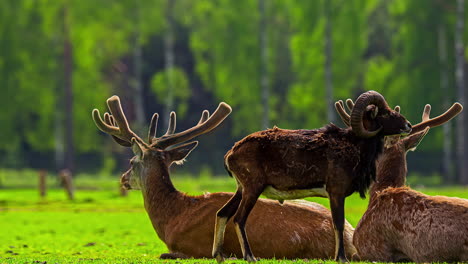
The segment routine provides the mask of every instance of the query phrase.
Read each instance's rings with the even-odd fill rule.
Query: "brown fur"
[[[182,258],[186,257],[203,258],[211,258],[211,252],[214,234],[214,227],[216,211],[232,197],[233,193],[215,193],[196,196],[190,196],[177,191],[172,184],[169,177],[167,165],[163,163],[155,156],[145,154],[143,162],[147,175],[146,181],[141,184],[146,209],[157,235],[167,246],[171,253],[161,255],[162,258]],[[289,202],[282,205],[275,201],[260,199],[252,212],[247,230],[256,255],[262,258],[294,259],[299,258],[313,258],[328,259],[333,258],[335,249],[335,241],[330,210],[318,204],[304,201],[298,202]],[[240,246],[231,221],[227,227],[225,241],[225,252],[227,256],[242,257]],[[353,227],[346,222],[345,240],[348,256],[350,257],[357,252],[352,245]],[[128,184],[130,175],[142,171],[135,167],[140,165],[134,164],[132,169],[123,175],[121,183]]]
[[[357,191],[364,195],[371,181],[375,176],[375,162],[383,145],[381,137],[368,139],[363,139],[354,135],[350,129],[342,129],[331,124],[324,128],[315,130],[288,130],[276,128],[253,133],[235,144],[233,148],[225,154],[225,160],[230,171],[235,173],[243,185],[255,184],[255,182],[261,182],[281,190],[306,189],[326,185],[329,192],[339,192],[347,196]],[[252,170],[258,166],[262,173],[255,177],[251,177],[239,172],[246,168]],[[330,177],[334,172],[346,167],[351,177],[340,177],[335,181],[334,177]],[[376,150],[367,152],[369,145]]]
[[[440,196],[428,196],[404,186],[407,171],[406,166],[406,152],[417,146],[427,131],[413,135],[385,148],[377,167],[377,181],[371,188],[371,196],[368,208],[355,230],[354,243],[362,260],[391,262],[402,261],[427,262],[455,262],[468,261],[468,200],[464,199]]]
[[[236,195],[218,211],[213,249],[213,255],[219,261],[223,261],[222,255],[223,241],[222,235],[226,220],[233,218],[243,251],[244,259],[251,261],[255,260],[246,235],[253,236],[246,230],[247,219],[258,198],[262,193],[269,198],[277,199],[281,202],[285,199],[300,198],[310,196],[329,197],[333,219],[335,235],[337,242],[335,260],[346,261],[343,239],[344,207],[344,198],[355,192],[359,192],[363,198],[366,191],[375,175],[375,162],[382,150],[384,135],[392,135],[404,133],[409,133],[410,125],[404,117],[387,106],[377,110],[375,106],[368,106],[361,120],[366,130],[380,132],[372,136],[364,138],[355,134],[351,129],[341,129],[332,124],[322,128],[313,130],[286,130],[275,128],[254,133],[239,141],[225,156],[225,166],[231,175],[236,178],[238,185]]]

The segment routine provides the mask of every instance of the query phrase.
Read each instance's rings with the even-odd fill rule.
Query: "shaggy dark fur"
[[[290,169],[297,169],[303,177],[315,177],[321,175],[309,175],[321,171],[301,169],[302,167],[311,168],[320,161],[324,166],[330,160],[343,160],[346,165],[346,171],[351,172],[349,176],[352,183],[352,190],[347,191],[348,195],[354,192],[359,192],[361,197],[365,198],[366,193],[371,183],[375,178],[376,169],[375,163],[383,149],[383,135],[366,139],[358,137],[349,129],[342,129],[333,124],[329,124],[319,129],[307,130],[303,129],[299,130],[285,130],[275,127],[272,129],[262,131],[248,136],[236,143],[234,147],[225,156],[225,167],[231,178],[233,173],[228,169],[227,158],[233,152],[238,151],[241,146],[248,142],[254,142],[259,144],[262,153],[261,158],[265,163],[273,157],[280,165],[285,163],[280,161],[294,159],[297,157],[291,156],[287,157],[287,149],[292,149],[291,153],[297,151],[305,153],[310,159],[294,163],[297,168],[290,166]],[[301,189],[307,189],[316,187],[324,184],[327,179],[319,180],[317,184],[311,184],[299,187]],[[278,154],[282,154],[279,160]],[[300,161],[302,157],[297,158]],[[329,155],[330,159],[326,158]]]

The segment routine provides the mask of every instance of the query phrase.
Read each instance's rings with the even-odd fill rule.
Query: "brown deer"
[[[393,262],[409,261],[414,262],[463,262],[468,261],[468,200],[453,197],[435,196],[429,196],[413,190],[405,186],[407,172],[406,159],[406,153],[410,150],[415,150],[431,127],[442,125],[460,113],[463,108],[459,103],[455,103],[452,107],[443,114],[435,118],[429,119],[430,105],[425,106],[422,122],[414,126],[410,135],[404,138],[394,137],[386,138],[384,151],[378,161],[376,181],[371,186],[369,206],[356,228],[354,236],[354,243],[362,260],[372,261]],[[348,104],[352,107],[352,103]]]
[[[411,130],[411,125],[404,117],[394,110],[390,109],[382,95],[372,90],[360,95],[351,115],[352,129],[342,129],[332,124],[320,129],[310,130],[287,130],[276,128],[254,133],[237,142],[225,156],[225,166],[228,171],[237,180],[237,192],[217,213],[213,251],[213,255],[219,262],[223,261],[222,251],[226,224],[232,215],[244,258],[249,261],[255,261],[245,230],[247,219],[262,192],[266,197],[278,200],[294,199],[312,196],[329,197],[335,233],[335,260],[346,261],[343,233],[344,227],[344,198],[358,191],[363,198],[371,181],[375,176],[375,162],[383,148],[383,139],[385,135],[408,134]],[[256,234],[250,232],[251,236]]]
[[[169,169],[172,163],[181,161],[197,146],[196,142],[178,145],[213,129],[232,111],[227,104],[221,103],[210,119],[208,112],[204,111],[201,119],[197,126],[186,131],[175,134],[176,116],[172,112],[168,132],[160,138],[154,138],[156,129],[157,115],[151,120],[148,144],[143,142],[129,127],[117,96],[113,96],[107,102],[111,115],[104,113],[104,122],[100,117],[98,110],[93,110],[93,118],[98,128],[111,135],[120,144],[127,147],[132,146],[136,156],[131,159],[131,168],[121,177],[121,183],[128,188],[140,188],[143,194],[146,211],[158,236],[167,246],[170,252],[161,256],[161,258],[210,258],[214,234],[214,223],[217,210],[232,197],[233,193],[214,193],[197,196],[191,196],[177,191],[170,180]],[[257,256],[264,258],[292,259],[301,258],[317,258],[328,259],[334,257],[335,239],[332,226],[332,219],[330,211],[321,205],[307,201],[286,203],[282,205],[270,200],[260,199],[250,218],[248,231],[255,235],[251,237]],[[232,223],[229,223],[226,231],[225,252],[227,256],[243,256]],[[350,257],[357,252],[352,244],[353,227],[346,221],[344,238],[347,249],[346,255]]]

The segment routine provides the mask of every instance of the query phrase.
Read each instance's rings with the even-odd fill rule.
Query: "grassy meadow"
[[[161,260],[157,257],[168,250],[158,238],[144,210],[142,197],[139,191],[130,191],[126,197],[120,197],[117,178],[84,176],[78,177],[75,183],[77,188],[75,201],[67,200],[65,192],[59,188],[55,178],[50,177],[48,181],[49,189],[46,198],[40,198],[35,186],[37,179],[36,172],[25,172],[21,181],[0,171],[0,179],[3,187],[0,191],[0,263],[214,263],[213,260]],[[187,176],[180,176],[173,179],[175,185],[179,190],[192,194],[221,191],[235,191],[235,182],[227,176],[194,178]],[[366,208],[367,200],[361,200],[357,194],[346,199],[346,218],[355,227]],[[459,187],[429,188],[421,189],[425,193],[468,198],[467,188]],[[306,260],[288,261],[263,260],[259,263],[324,263],[324,261]],[[328,199],[312,198],[311,200],[328,206]],[[225,263],[243,263],[239,260],[229,260]]]

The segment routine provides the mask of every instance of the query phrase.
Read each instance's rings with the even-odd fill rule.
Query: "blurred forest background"
[[[223,175],[223,155],[239,139],[252,132],[274,126],[291,129],[320,127],[331,121],[343,127],[333,108],[333,103],[340,99],[355,98],[364,90],[377,90],[383,94],[391,106],[400,105],[403,113],[413,124],[420,122],[424,104],[432,104],[432,116],[442,114],[455,100],[465,105],[466,47],[468,32],[465,16],[468,6],[461,0],[147,0],[1,0],[0,5],[0,167],[6,169],[46,169],[53,172],[67,167],[75,173],[105,173],[117,175],[127,168],[131,152],[113,142],[111,138],[98,130],[91,119],[91,109],[98,108],[101,112],[108,111],[104,101],[113,94],[119,95],[133,130],[144,136],[152,113],[157,112],[161,115],[159,132],[163,134],[170,110],[178,113],[178,131],[194,126],[204,108],[213,111],[221,100],[233,106],[233,113],[219,129],[200,138],[201,143],[183,169],[196,176],[201,170]],[[433,129],[416,152],[408,155],[410,173],[427,176],[436,175],[440,182],[447,184],[468,184],[465,130],[467,126],[463,113],[445,127]]]

